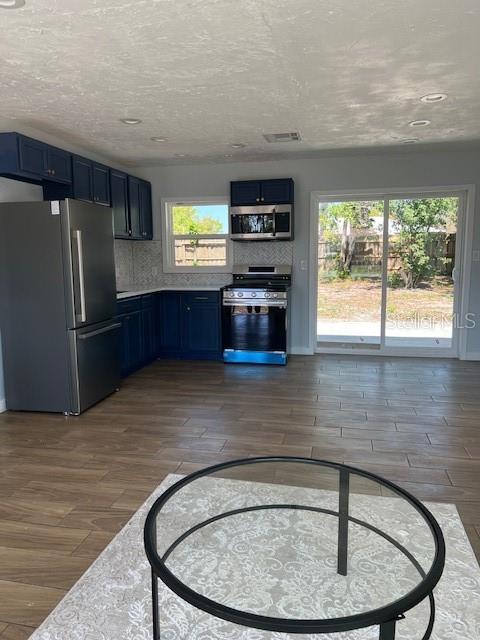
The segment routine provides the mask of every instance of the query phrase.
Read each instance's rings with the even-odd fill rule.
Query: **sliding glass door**
[[[381,337],[381,326],[383,235],[383,201],[350,200],[342,202],[321,203],[319,207],[317,329],[318,342],[335,343],[340,342],[352,344],[380,345]]]
[[[461,198],[458,194],[417,195],[413,197],[390,197],[367,200],[355,199],[320,202],[318,208],[318,235],[317,344],[319,348],[359,348],[389,351],[400,349],[419,350],[435,350],[449,356],[455,348],[456,286],[457,230]]]

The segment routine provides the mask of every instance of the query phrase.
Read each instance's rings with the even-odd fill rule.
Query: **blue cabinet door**
[[[21,171],[32,175],[39,178],[45,178],[47,175],[47,145],[39,141],[21,135],[18,136],[19,154],[19,167]]]
[[[111,202],[110,197],[110,172],[108,167],[96,163],[92,163],[93,191],[93,202],[107,206],[110,206]]]
[[[129,207],[130,223],[131,237],[135,239],[142,239],[142,233],[140,219],[140,180],[132,176],[128,176],[128,189]]]
[[[258,181],[243,181],[231,182],[231,206],[237,206],[254,205],[260,202],[261,194],[261,183]]]
[[[265,204],[286,204],[293,203],[294,198],[293,189],[293,179],[273,179],[271,180],[265,180],[261,182],[261,202]]]
[[[140,228],[142,239],[147,240],[151,240],[153,236],[152,211],[151,183],[141,180],[139,186],[139,206]]]
[[[72,165],[71,154],[61,149],[49,146],[47,149],[47,172],[50,180],[67,184],[72,183]]]
[[[157,354],[156,327],[156,319],[154,306],[149,306],[142,309],[142,322],[143,344],[143,355],[144,363],[147,364],[156,358]]]
[[[182,349],[182,295],[178,292],[163,292],[160,297],[160,301],[157,310],[157,319],[159,346],[160,352],[164,355],[179,355]]]
[[[120,335],[121,337],[121,375],[125,376],[141,367],[144,362],[143,337],[143,330],[142,313],[140,310],[116,317],[121,323]]]
[[[93,164],[90,160],[77,156],[73,156],[72,162],[73,184],[73,198],[83,200],[93,202]]]
[[[184,315],[184,337],[183,344],[184,352],[190,357],[195,358],[216,359],[220,357],[221,351],[221,325],[219,299],[218,293],[204,292],[185,294],[183,307]]]
[[[110,173],[111,193],[111,204],[113,212],[115,238],[129,238],[129,223],[127,174],[112,169]]]

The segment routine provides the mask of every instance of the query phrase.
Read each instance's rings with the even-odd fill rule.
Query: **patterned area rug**
[[[386,604],[403,595],[418,583],[418,573],[398,550],[373,532],[356,525],[350,525],[349,572],[346,578],[336,574],[336,545],[337,519],[327,515],[304,511],[268,510],[234,516],[199,530],[171,554],[167,565],[195,590],[228,605],[269,616],[317,618],[350,615]],[[181,476],[169,475],[149,498],[32,636],[30,640],[152,640],[150,571],[143,547],[143,526],[148,509],[157,497]],[[175,496],[159,522],[159,550],[164,551],[179,534],[195,524],[223,511],[251,505],[287,503],[337,509],[338,495],[330,491],[209,477],[189,485]],[[445,571],[436,591],[437,617],[432,639],[437,640],[478,640],[480,636],[480,571],[455,507],[448,504],[426,504],[438,520],[446,539],[447,555]],[[378,640],[378,627],[342,633],[311,636],[270,633],[230,624],[195,609],[178,598],[159,581],[162,640],[297,640],[302,638],[332,640]],[[364,520],[388,533],[413,553],[426,570],[433,556],[433,543],[428,529],[410,506],[398,498],[351,494],[350,515]],[[402,640],[421,640],[428,621],[428,606],[422,602],[397,625],[397,639]]]

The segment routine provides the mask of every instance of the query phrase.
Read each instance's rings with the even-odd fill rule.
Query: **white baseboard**
[[[478,352],[467,352],[464,357],[460,358],[463,360],[478,361],[480,361],[480,352],[476,351]]]
[[[289,353],[293,355],[313,355],[313,350],[307,347],[291,347]]]
[[[0,398],[0,413],[5,412],[7,409],[6,405],[6,401],[4,398]]]

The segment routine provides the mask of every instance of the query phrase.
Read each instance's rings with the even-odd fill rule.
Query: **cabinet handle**
[[[53,175],[55,175],[55,171],[53,168],[51,171],[52,176]]]
[[[260,198],[256,198],[256,202],[259,202],[260,200]]]
[[[262,203],[264,201],[264,197],[262,197],[261,199]]]
[[[186,307],[187,311],[190,311],[190,307],[188,306]]]
[[[208,296],[196,296],[195,299],[198,300],[207,300],[209,299]]]
[[[131,237],[132,233],[132,230],[130,230],[132,229],[128,230],[128,235],[130,235]]]

